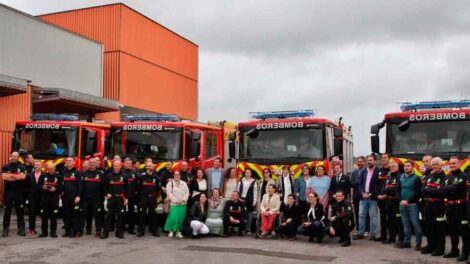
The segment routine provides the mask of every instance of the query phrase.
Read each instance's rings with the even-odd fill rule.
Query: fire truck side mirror
[[[342,154],[343,152],[343,139],[339,138],[335,138],[334,141],[334,156],[338,156]]]
[[[375,124],[371,126],[371,130],[370,132],[371,134],[375,134],[375,135],[379,134],[380,129],[384,127],[386,125],[383,123],[378,123],[376,124]]]
[[[235,142],[231,141],[233,142],[229,142],[228,144],[228,148],[229,154],[230,159],[235,159]],[[230,160],[229,162],[231,162]]]
[[[379,135],[376,134],[371,136],[371,149],[373,153],[380,153],[380,140]]]

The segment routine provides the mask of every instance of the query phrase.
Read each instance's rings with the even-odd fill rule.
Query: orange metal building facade
[[[124,105],[150,112],[163,113],[172,113],[186,119],[197,120],[198,96],[198,46],[123,4],[113,4],[38,16],[42,19],[104,44],[104,97],[118,101]],[[119,113],[100,114],[99,117],[112,121],[119,119]]]
[[[0,116],[3,118],[0,118],[0,164],[6,164],[8,161],[9,154],[11,150],[11,145],[13,133],[15,129],[15,125],[16,121],[21,120],[25,120],[29,119],[31,112],[31,87],[28,87],[26,93],[24,93],[2,97],[0,97]],[[0,180],[0,202],[3,201],[3,180]]]

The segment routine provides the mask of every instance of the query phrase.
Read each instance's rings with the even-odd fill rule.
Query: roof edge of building
[[[78,11],[96,8],[100,8],[110,6],[120,5],[125,7],[142,16],[150,21],[155,24],[169,31],[182,39],[199,48],[199,45],[178,33],[172,30],[151,18],[143,14],[131,7],[121,2],[116,2],[118,3],[114,3],[99,5],[80,8],[72,9],[61,11],[42,14],[35,16],[38,17],[52,15],[71,12],[74,11]]]

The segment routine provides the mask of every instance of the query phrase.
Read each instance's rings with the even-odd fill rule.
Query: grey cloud
[[[398,110],[397,102],[470,98],[470,49],[470,1],[402,1],[336,1],[332,0],[306,1],[257,0],[245,1],[183,1],[164,0],[160,1],[124,1],[124,3],[195,42],[200,45],[199,107],[200,120],[223,120],[240,121],[247,120],[249,111],[287,110],[316,108],[320,117],[335,119],[342,115],[346,124],[353,126],[356,155],[370,152],[369,135],[370,125],[381,121],[385,113]],[[37,1],[30,0],[2,1],[27,13],[40,14],[113,2],[86,0],[79,1],[63,0]]]

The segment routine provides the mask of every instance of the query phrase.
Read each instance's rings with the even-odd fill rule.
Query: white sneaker
[[[176,232],[176,233],[175,237],[178,238],[183,238],[183,234],[182,236],[181,232]]]
[[[170,231],[168,235],[169,238],[172,238],[174,235],[174,233]]]

